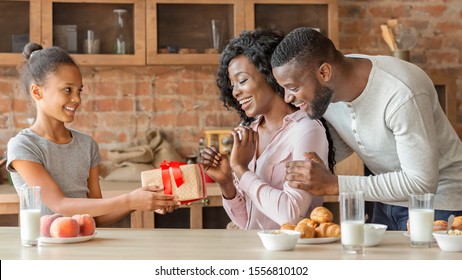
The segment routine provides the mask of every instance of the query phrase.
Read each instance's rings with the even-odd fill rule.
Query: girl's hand
[[[235,173],[239,180],[245,172],[249,170],[248,166],[250,162],[253,158],[255,154],[257,145],[258,133],[249,127],[239,126],[234,129],[233,133],[234,142],[233,147],[231,152],[230,163],[232,169]]]
[[[128,204],[131,210],[152,211],[158,209],[169,209],[172,211],[178,208],[180,204],[177,197],[173,195],[168,195],[163,193],[163,188],[158,186],[146,186],[135,190],[129,193],[128,200]]]

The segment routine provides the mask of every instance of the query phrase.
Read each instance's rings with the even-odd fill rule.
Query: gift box
[[[206,190],[204,173],[201,166],[198,164],[187,164],[183,162],[169,162],[165,161],[160,164],[160,168],[141,172],[141,176],[142,186],[154,186],[152,185],[164,186],[164,194],[172,194],[178,196],[178,199],[183,205],[206,197]]]

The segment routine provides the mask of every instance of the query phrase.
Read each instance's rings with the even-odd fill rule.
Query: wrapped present
[[[141,172],[141,176],[142,186],[154,186],[152,185],[164,186],[164,194],[172,194],[178,196],[179,200],[183,205],[206,197],[206,190],[204,173],[201,166],[197,164],[187,164],[183,162],[178,162],[174,161],[170,162],[165,161],[160,164],[160,168]]]

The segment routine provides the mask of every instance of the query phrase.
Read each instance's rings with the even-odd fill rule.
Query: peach
[[[96,227],[95,221],[93,217],[92,217],[88,214],[77,214],[72,216],[72,218],[77,220],[79,224],[80,228],[80,235],[83,236],[89,236],[94,234]]]
[[[57,218],[62,217],[62,215],[58,214],[53,214],[49,215],[45,215],[40,218],[40,222],[41,236],[46,237],[51,237],[50,230],[51,225],[53,221]]]
[[[56,238],[71,237],[77,237],[79,234],[80,230],[79,223],[74,219],[70,217],[57,217],[52,223],[50,228],[50,232],[51,236]]]

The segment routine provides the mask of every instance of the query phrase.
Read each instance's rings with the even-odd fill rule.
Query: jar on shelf
[[[128,11],[124,9],[114,9],[113,12],[115,15],[115,26],[114,35],[113,50],[115,54],[127,54],[132,53],[130,46],[131,46],[130,41],[131,35],[130,37],[130,32],[128,24]]]

